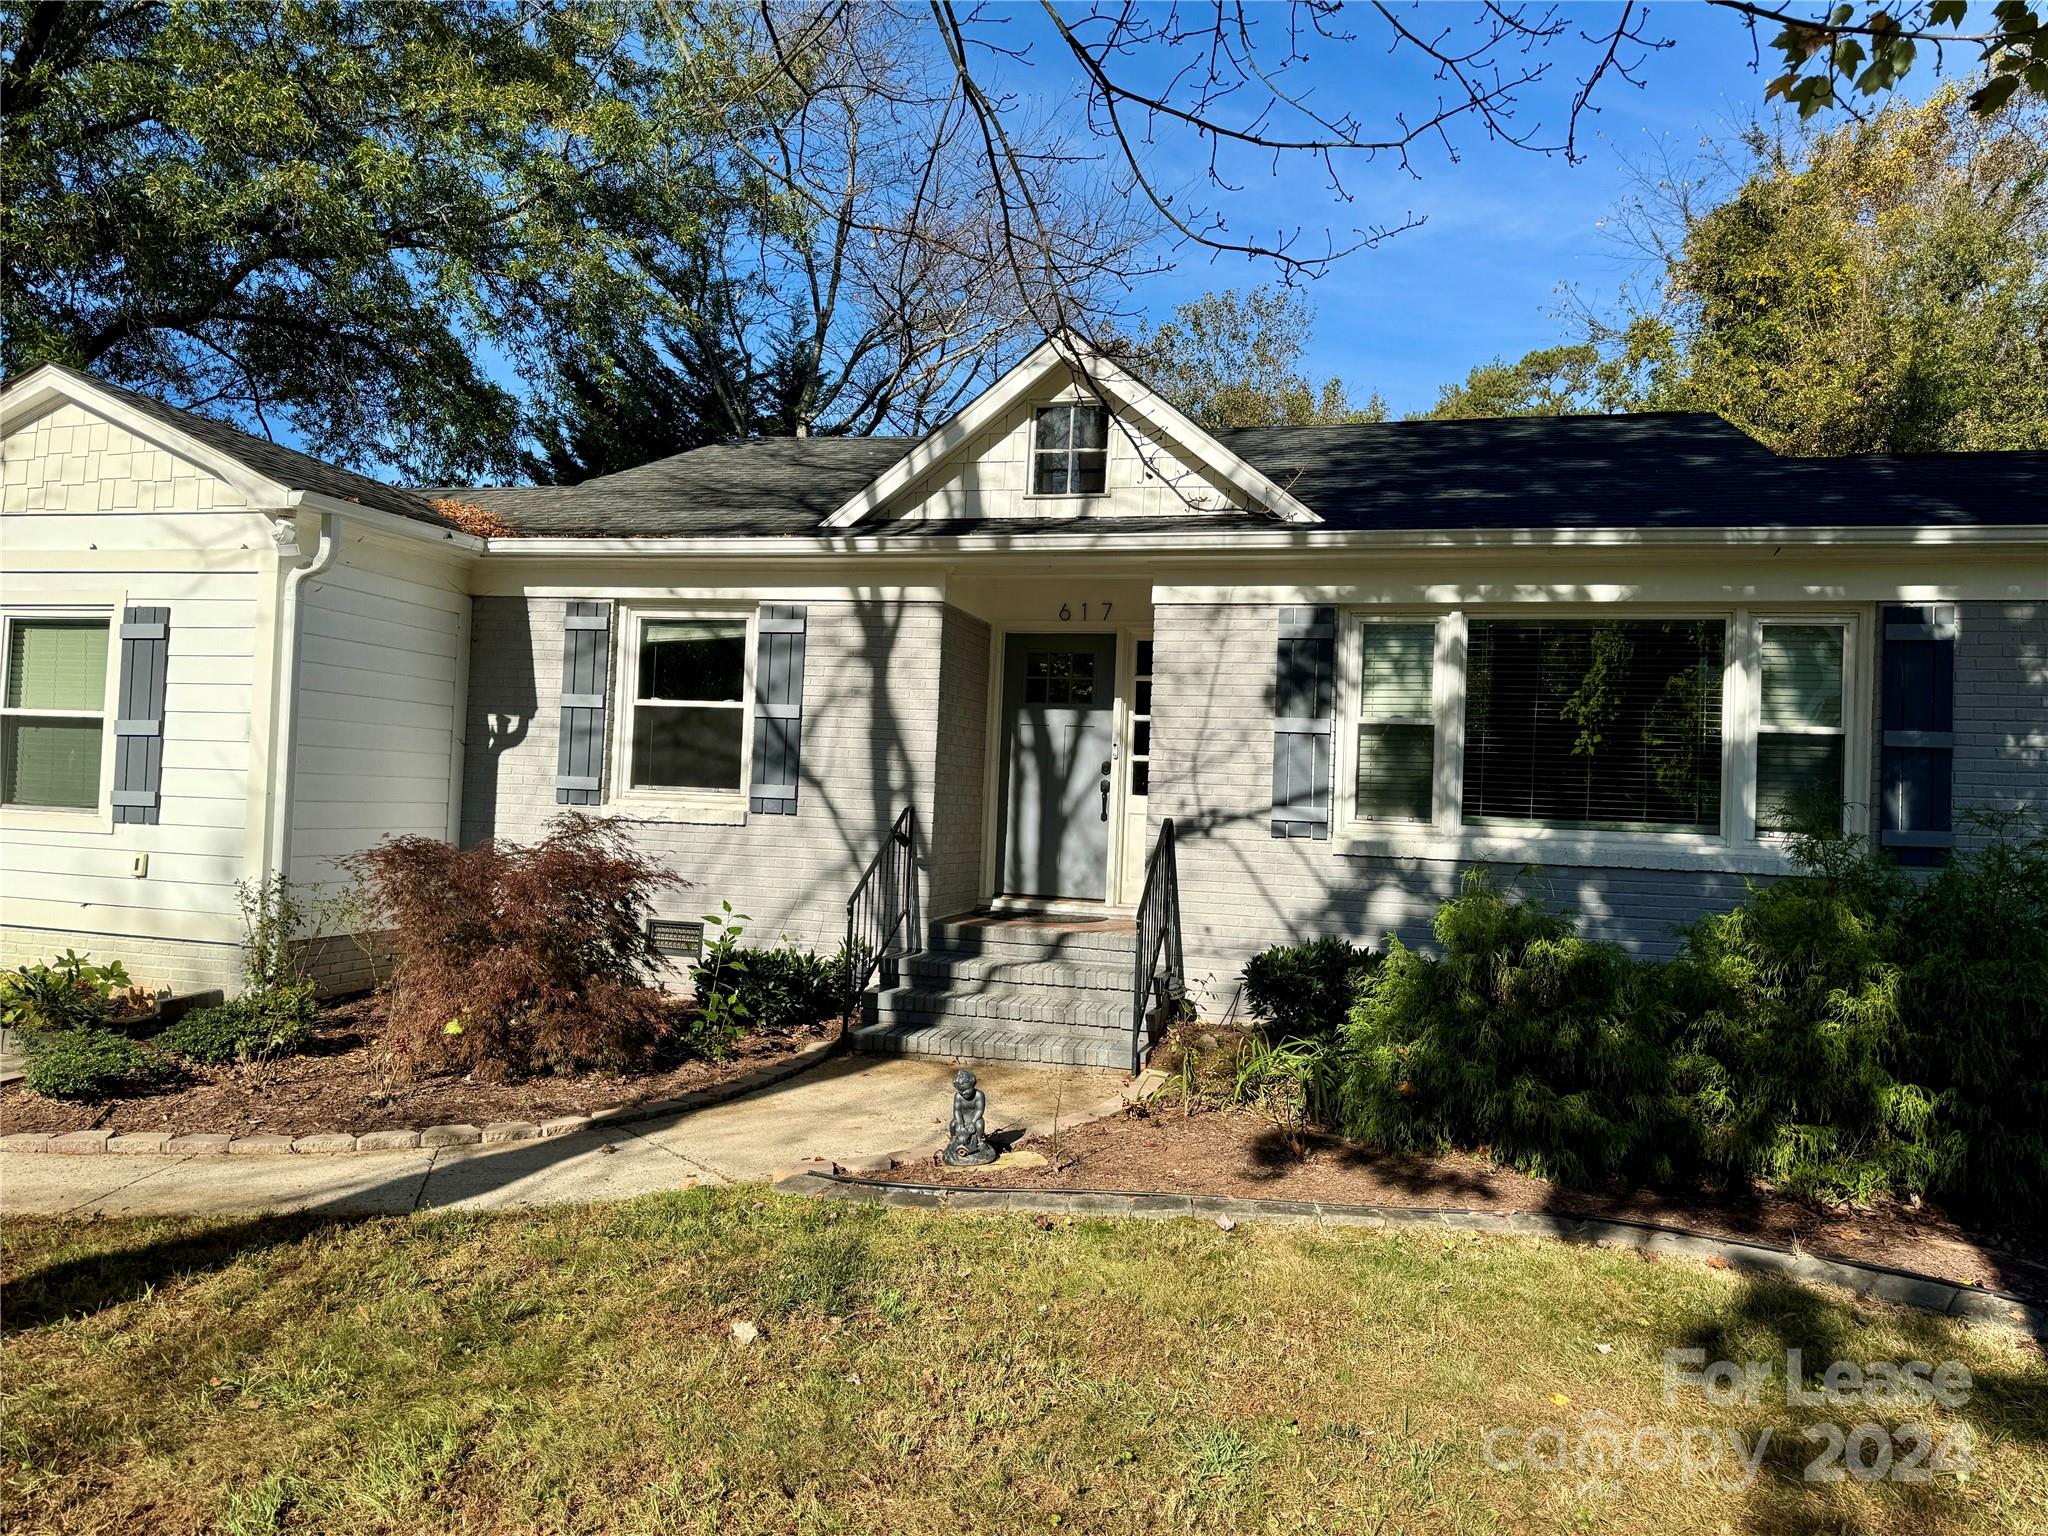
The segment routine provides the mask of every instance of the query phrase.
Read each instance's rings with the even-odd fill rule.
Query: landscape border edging
[[[237,1137],[219,1133],[79,1131],[65,1133],[21,1132],[0,1136],[0,1151],[18,1153],[111,1155],[167,1155],[352,1156],[411,1149],[533,1141],[709,1108],[763,1089],[813,1067],[840,1050],[843,1035],[808,1045],[781,1060],[677,1097],[531,1121],[490,1122],[480,1126],[465,1123],[356,1132],[258,1133]]]
[[[1424,1227],[1507,1236],[1527,1236],[1723,1262],[1731,1269],[1833,1286],[1862,1297],[1916,1308],[1957,1319],[2018,1329],[2048,1341],[2048,1311],[2010,1293],[1861,1261],[1831,1259],[1748,1240],[1713,1237],[1684,1229],[1623,1218],[1578,1217],[1542,1212],[1489,1212],[1458,1208],[1404,1207],[1167,1193],[959,1186],[873,1179],[821,1160],[803,1164],[773,1185],[781,1193],[862,1204],[968,1213],[1007,1212],[1172,1219],[1197,1218],[1381,1228]]]

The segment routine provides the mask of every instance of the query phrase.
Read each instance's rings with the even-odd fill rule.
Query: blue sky
[[[1491,142],[1476,130],[1457,131],[1458,164],[1439,151],[1417,155],[1414,176],[1389,163],[1346,168],[1355,203],[1334,201],[1319,168],[1299,162],[1247,176],[1242,191],[1220,195],[1201,185],[1199,161],[1180,168],[1187,194],[1224,208],[1238,227],[1269,232],[1291,219],[1311,234],[1420,217],[1424,224],[1344,259],[1306,287],[1320,317],[1307,366],[1312,374],[1343,376],[1357,398],[1379,388],[1397,415],[1433,404],[1439,385],[1496,356],[1510,358],[1560,339],[1557,286],[1568,281],[1590,296],[1612,296],[1632,262],[1599,227],[1627,190],[1627,166],[1666,152],[1681,162],[1696,157],[1703,137],[1725,138],[1764,109],[1764,89],[1777,70],[1768,52],[1754,68],[1750,36],[1738,17],[1697,4],[1653,5],[1647,31],[1674,44],[1648,57],[1638,72],[1642,90],[1616,77],[1603,83],[1578,164]],[[1436,89],[1420,61],[1390,55],[1362,16],[1357,43],[1319,45],[1303,76],[1319,103],[1339,102],[1369,124],[1433,98]],[[1274,278],[1271,266],[1184,249],[1173,271],[1149,280],[1135,297],[1156,319],[1205,289],[1250,286]],[[1556,122],[1561,116],[1587,48],[1575,41],[1554,48],[1557,76],[1526,93],[1526,116]],[[1612,16],[1614,6],[1563,7],[1566,18],[1591,29]],[[1440,4],[1424,11],[1440,25],[1467,24],[1473,7]],[[1151,161],[1163,181],[1175,181],[1175,149],[1164,145]],[[1933,87],[1930,69],[1909,82],[1916,94]],[[1017,73],[1016,86],[1029,91],[1035,70]]]

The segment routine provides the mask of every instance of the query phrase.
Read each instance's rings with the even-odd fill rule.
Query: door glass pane
[[[1153,641],[1148,639],[1136,642],[1136,672],[1142,676],[1150,676],[1153,672]]]
[[[1434,728],[1426,724],[1362,724],[1358,740],[1357,815],[1364,820],[1428,822],[1432,809]]]
[[[740,700],[745,672],[746,622],[741,619],[649,621],[642,626],[637,696],[642,699],[710,700]]]
[[[1025,678],[1025,702],[1056,707],[1086,707],[1094,703],[1094,674],[1096,658],[1094,652],[1035,652],[1028,657]]]
[[[1362,626],[1363,644],[1361,719],[1428,719],[1432,717],[1434,625],[1367,623]]]
[[[0,799],[9,805],[93,809],[99,802],[103,728],[101,720],[61,720],[9,717],[0,728]]]
[[[1844,739],[1838,735],[1795,734],[1762,734],[1758,740],[1757,827],[1764,831],[1815,831],[1840,827],[1843,807]]]
[[[104,620],[20,619],[11,624],[5,691],[6,707],[102,713],[105,707],[108,625]]]
[[[745,714],[740,708],[687,707],[642,704],[635,707],[632,753],[632,783],[639,787],[737,790],[741,784],[741,748]]]
[[[1768,624],[1762,628],[1761,656],[1762,670],[1761,729],[1768,730],[1804,727],[1838,728],[1842,725],[1843,629],[1836,625],[1814,626]]]

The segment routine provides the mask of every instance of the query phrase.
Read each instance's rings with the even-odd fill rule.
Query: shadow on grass
[[[1792,1386],[1817,1396],[1830,1364],[1850,1361],[1860,1368],[1895,1353],[1935,1366],[1952,1357],[1952,1334],[1940,1318],[1900,1308],[1884,1308],[1883,1321],[1895,1342],[1873,1343],[1858,1305],[1789,1282],[1752,1278],[1720,1309],[1667,1339],[1664,1348],[1700,1350],[1703,1366],[1718,1361],[1770,1366],[1774,1374],[1761,1386],[1758,1403],[1741,1408],[1740,1434],[1750,1446],[1767,1429],[1770,1438],[1745,1504],[1742,1530],[1775,1535],[1837,1529],[1843,1514],[1829,1484],[1813,1475],[1835,1467],[1854,1481],[1863,1469],[1907,1466],[1919,1437],[1897,1433],[1906,1425],[1922,1424],[1937,1448],[1951,1426],[1960,1426],[1975,1449],[2005,1443],[2048,1445],[2048,1384],[2013,1372],[1975,1372],[1962,1405],[1790,1402]],[[1885,1477],[1889,1490],[1928,1536],[1981,1528],[1982,1508],[1963,1501],[1955,1478],[1936,1471],[1926,1482]],[[1867,1437],[1854,1464],[1829,1456],[1833,1426],[1847,1438],[1867,1423],[1879,1425],[1885,1443]],[[1697,1391],[1682,1391],[1668,1412],[1675,1425],[1703,1401]],[[1792,1376],[1788,1356],[1798,1351],[1798,1375]]]

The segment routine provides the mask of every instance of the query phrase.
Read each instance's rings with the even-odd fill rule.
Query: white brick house
[[[1066,957],[1103,984],[1021,1000],[1004,989],[1057,956],[1011,929],[935,924],[934,954],[877,1013],[898,1047],[1098,1059],[1073,1042],[1040,1050],[1021,1037],[1117,1010],[1128,923],[1164,820],[1173,820],[1188,971],[1220,1011],[1251,951],[1320,932],[1418,939],[1465,866],[1504,866],[1596,933],[1657,950],[1678,923],[1787,868],[1782,826],[1819,803],[1912,862],[1969,839],[1966,809],[2048,803],[2048,455],[1782,460],[1711,416],[1667,415],[1204,432],[1111,363],[1048,344],[927,438],[776,440],[714,447],[575,486],[437,491],[485,510],[503,533],[466,535],[430,502],[55,368],[11,382],[1,402],[8,735],[0,834],[8,963],[69,947],[119,955],[148,980],[231,979],[235,881],[279,869],[304,882],[388,833],[529,838],[565,806],[624,818],[690,882],[673,917],[731,900],[770,934],[829,950],[845,931],[848,897],[907,808],[922,919],[1008,909],[1067,919]]]

